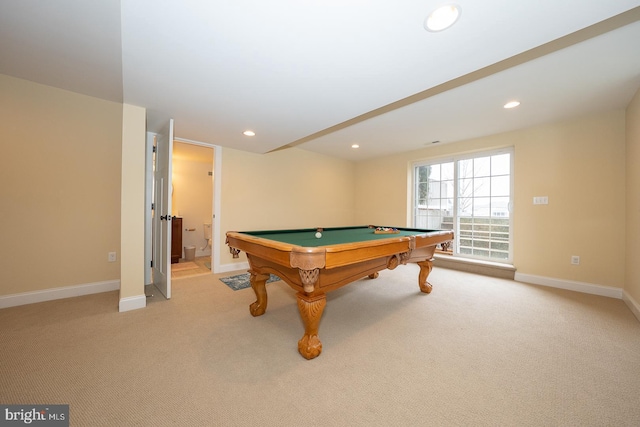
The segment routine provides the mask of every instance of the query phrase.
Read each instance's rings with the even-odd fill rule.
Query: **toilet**
[[[203,251],[211,247],[212,241],[212,230],[211,228],[212,224],[210,223],[204,223],[203,232],[204,230],[204,238],[207,242],[207,245],[200,249]]]

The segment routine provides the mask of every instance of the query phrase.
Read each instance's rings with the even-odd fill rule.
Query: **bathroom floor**
[[[203,256],[201,257],[197,257],[192,261],[186,261],[185,259],[181,258],[178,263],[172,265],[172,271],[171,275],[172,279],[187,277],[203,274],[211,273],[210,264],[211,260],[211,256]]]

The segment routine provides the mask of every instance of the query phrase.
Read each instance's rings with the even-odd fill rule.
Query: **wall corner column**
[[[120,312],[146,307],[144,265],[145,223],[145,153],[146,131],[146,108],[124,104],[122,122],[122,163],[121,186],[121,241],[120,256],[121,272],[119,306]]]

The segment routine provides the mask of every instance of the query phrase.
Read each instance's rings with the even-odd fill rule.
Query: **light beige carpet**
[[[479,426],[640,426],[640,324],[621,300],[541,287],[436,268],[430,278],[435,290],[429,295],[419,293],[415,264],[381,272],[379,279],[360,281],[329,294],[319,333],[325,349],[318,359],[307,361],[297,353],[297,340],[303,335],[294,292],[282,282],[270,283],[267,313],[254,319],[247,308],[255,299],[252,288],[234,292],[212,275],[175,280],[172,300],[165,301],[155,291],[146,308],[117,314],[118,291],[0,310],[0,403],[69,403],[72,426]]]

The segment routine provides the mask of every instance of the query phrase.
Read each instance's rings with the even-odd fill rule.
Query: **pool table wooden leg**
[[[418,277],[420,290],[425,293],[430,293],[432,290],[432,285],[426,280],[432,270],[433,266],[432,258],[427,260],[416,263],[420,266],[419,279]]]
[[[321,317],[326,304],[326,295],[308,296],[302,293],[297,293],[298,308],[305,328],[305,333],[298,343],[298,349],[301,355],[307,359],[312,359],[320,355],[322,348],[322,344],[318,336],[318,328]]]
[[[260,274],[256,272],[250,270],[250,284],[256,295],[257,299],[255,302],[250,305],[250,312],[254,317],[259,316],[265,313],[267,306],[267,301],[266,282],[269,278],[271,274]]]

